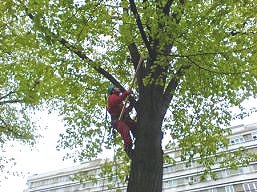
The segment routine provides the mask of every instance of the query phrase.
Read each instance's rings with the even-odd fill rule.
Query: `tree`
[[[4,30],[8,30],[8,25],[13,22],[10,19],[9,21],[5,20],[7,18],[4,13],[7,10],[5,4],[1,4],[0,8],[1,10],[1,19],[0,23],[1,29],[1,44],[0,53],[1,51],[0,80],[0,147],[1,151],[0,162],[0,171],[3,172],[6,164],[14,160],[10,159],[3,155],[5,153],[2,153],[5,149],[6,144],[11,141],[16,140],[20,141],[20,142],[32,145],[35,141],[36,136],[34,124],[30,120],[29,115],[29,111],[25,104],[29,97],[26,93],[27,85],[23,80],[23,75],[26,70],[24,65],[16,66],[13,65],[18,55],[11,54],[10,49],[14,41],[13,40],[10,32],[9,34]],[[17,75],[17,79],[15,78]]]
[[[162,191],[162,181],[163,152],[161,146],[162,131],[165,133],[171,130],[172,139],[177,140],[182,150],[182,159],[190,161],[197,156],[201,157],[197,162],[203,164],[206,168],[205,173],[210,173],[212,167],[219,157],[226,156],[227,161],[221,163],[228,166],[234,154],[216,153],[220,148],[228,146],[228,141],[224,138],[229,134],[229,130],[225,128],[233,117],[230,111],[230,106],[241,106],[242,101],[252,96],[256,96],[256,40],[256,14],[254,9],[256,1],[227,1],[217,2],[173,0],[159,1],[62,1],[36,1],[30,0],[24,1],[14,1],[8,0],[4,5],[9,6],[4,13],[2,23],[7,22],[8,26],[5,30],[5,47],[2,51],[3,58],[11,57],[14,65],[18,67],[26,60],[26,65],[31,71],[24,77],[30,80],[32,88],[36,81],[35,92],[31,95],[44,100],[51,100],[56,104],[54,109],[59,109],[67,122],[67,134],[62,135],[61,146],[78,149],[75,158],[94,157],[102,150],[101,139],[105,133],[104,109],[106,103],[104,96],[110,81],[119,86],[129,81],[138,63],[140,56],[144,57],[144,63],[137,75],[137,85],[134,91],[138,95],[137,114],[138,127],[134,153],[131,165],[128,187],[128,191]],[[17,76],[13,76],[13,82],[20,82]],[[236,155],[245,156],[242,151]],[[30,76],[36,72],[37,76]],[[107,147],[110,142],[105,141]],[[232,163],[240,164],[240,161]]]

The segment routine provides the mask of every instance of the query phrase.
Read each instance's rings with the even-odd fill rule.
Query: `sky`
[[[0,177],[1,182],[0,185],[0,192],[22,192],[26,187],[26,181],[28,176],[30,175],[42,173],[75,165],[72,160],[67,160],[63,161],[62,159],[65,153],[64,151],[56,151],[57,140],[59,139],[59,134],[63,131],[64,127],[60,117],[56,114],[49,114],[46,112],[38,112],[37,116],[41,118],[38,122],[42,128],[45,127],[45,129],[40,130],[41,135],[44,135],[44,137],[39,139],[36,146],[32,151],[28,146],[24,146],[14,142],[13,146],[9,146],[5,152],[8,157],[14,157],[17,164],[10,169],[14,171],[23,172],[23,174],[18,176],[6,175],[9,179],[4,179],[2,174]],[[11,166],[7,167],[10,168]]]
[[[39,132],[45,137],[39,139],[38,143],[35,149],[31,150],[29,147],[14,143],[13,146],[9,146],[4,154],[10,157],[15,157],[16,162],[17,164],[10,170],[21,172],[23,172],[23,175],[13,176],[9,174],[8,179],[4,179],[4,175],[0,175],[0,192],[22,192],[26,187],[26,182],[29,175],[38,174],[56,170],[75,165],[72,160],[63,160],[63,157],[66,151],[57,151],[56,147],[60,132],[64,131],[64,127],[60,117],[55,113],[49,114],[46,112],[40,112],[36,115],[41,118],[38,123],[43,127],[47,127]],[[236,120],[231,123],[233,126],[241,124],[246,124],[257,123],[257,113],[253,113],[251,116],[246,118],[242,120]],[[244,106],[249,107],[257,107],[257,100],[246,101]]]

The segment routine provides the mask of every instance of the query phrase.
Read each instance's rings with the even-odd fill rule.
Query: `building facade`
[[[200,177],[204,168],[196,163],[189,163],[181,161],[179,157],[180,151],[177,147],[164,152],[176,160],[176,164],[165,164],[163,168],[163,192],[222,192],[257,192],[257,162],[252,162],[246,167],[241,167],[237,170],[227,169],[222,169],[217,166],[213,171],[216,173],[217,177],[214,181],[211,177],[204,181],[200,181]],[[96,160],[91,162],[86,163],[76,166],[43,174],[33,175],[28,178],[27,184],[28,186],[25,192],[83,192],[118,191],[122,192],[127,190],[122,182],[120,182],[114,178],[112,182],[105,178],[99,177],[100,171],[100,165],[103,164],[105,160]],[[252,152],[257,153],[257,123],[254,124],[242,125],[232,127],[232,134],[229,138],[230,145],[228,149],[228,152],[236,149],[241,146]],[[71,179],[72,175],[80,172],[89,173],[96,176],[95,182],[89,181],[81,183],[78,181]],[[110,185],[114,182],[115,186],[114,188],[110,189]]]

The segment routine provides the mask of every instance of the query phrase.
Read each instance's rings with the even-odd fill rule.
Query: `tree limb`
[[[52,39],[56,39],[60,44],[64,46],[69,50],[74,53],[83,60],[85,60],[89,63],[95,63],[96,65],[96,62],[92,60],[85,54],[79,49],[73,45],[68,42],[68,41],[63,38],[61,38],[56,34],[50,31],[48,28],[41,26],[43,29],[49,32],[48,34],[51,34],[50,38]],[[94,65],[91,65],[97,72],[101,74],[110,81],[110,82],[119,87],[122,89],[124,89],[124,88],[112,75],[102,68],[98,66]],[[28,11],[27,7],[25,7],[26,12],[29,17],[32,21],[34,20],[34,16],[30,13]]]
[[[12,91],[11,91],[5,95],[0,97],[0,100],[7,98],[8,96],[16,92]]]
[[[97,63],[91,59],[85,54],[80,50],[74,46],[69,43],[68,41],[63,38],[60,38],[59,42],[69,50],[74,53],[83,60],[86,60],[88,64],[89,63]],[[119,87],[122,89],[124,89],[124,87],[109,73],[104,69],[99,66],[90,65],[99,73],[109,80],[110,82]]]
[[[131,59],[135,70],[136,70],[138,62],[140,58],[140,54],[137,47],[135,43],[134,42],[132,43],[129,45],[128,44],[128,49],[130,53]]]
[[[217,52],[219,51],[215,52],[216,51],[212,52],[200,52],[193,54],[181,55],[183,54],[169,54],[169,56],[178,57],[185,57],[183,58],[194,57],[208,55],[224,55],[228,53],[235,53],[243,51],[252,50],[253,47],[254,49],[254,44],[253,46],[245,48],[232,50],[225,51],[221,52],[222,51]]]
[[[165,5],[164,7],[160,7],[159,9],[160,9],[164,16],[169,16],[169,15],[171,11],[171,6],[174,1],[175,0],[168,0]],[[161,53],[168,61],[168,58],[167,58],[171,52],[171,50],[173,46],[173,42],[167,42],[167,43],[161,51]],[[167,76],[162,73],[166,71],[168,70],[168,65],[165,66],[159,66],[157,71],[156,69],[156,72],[155,77],[157,78],[162,74],[162,79],[165,84]],[[164,24],[160,22],[158,24],[160,31],[165,31],[165,24]],[[155,39],[154,42],[154,49],[158,49],[159,45],[159,39]],[[179,2],[183,4],[184,1],[183,0],[179,0],[181,1]],[[173,18],[177,21],[173,13]],[[179,24],[179,22],[176,22],[176,24]]]
[[[203,70],[206,71],[210,72],[211,73],[216,74],[231,75],[241,75],[246,73],[247,72],[251,72],[250,70],[246,70],[241,72],[233,72],[219,71],[206,68],[202,66],[189,57],[187,59],[193,64],[198,67],[198,68]],[[257,68],[252,69],[255,70],[257,70]]]
[[[174,76],[169,82],[168,85],[165,90],[163,97],[164,97],[164,107],[167,108],[168,108],[169,104],[172,99],[174,94],[173,93],[176,89],[181,78],[185,73],[185,70],[190,68],[193,65],[182,65]]]
[[[164,105],[168,105],[173,96],[172,93],[173,90],[174,92],[179,82],[181,76],[182,77],[184,74],[185,70],[190,68],[193,64],[194,65],[203,70],[207,71],[211,73],[229,75],[237,75],[242,74],[246,72],[250,72],[251,71],[235,72],[231,72],[217,71],[205,68],[200,65],[191,58],[192,57],[194,57],[204,55],[208,55],[225,54],[229,52],[208,52],[204,53],[199,53],[188,55],[176,55],[176,57],[183,57],[187,59],[192,63],[190,64],[181,66],[181,67],[175,75],[175,77],[171,79],[167,87],[166,88],[164,95],[165,102],[166,104]],[[251,49],[249,48],[245,49],[244,49],[229,51],[232,52],[238,52],[244,50]],[[257,69],[252,69],[255,70]]]
[[[143,41],[147,49],[150,56],[153,55],[153,51],[151,47],[150,43],[144,30],[140,17],[138,13],[137,8],[135,4],[134,0],[129,0],[130,4],[131,11],[132,11],[136,20],[137,25],[141,35]]]
[[[166,4],[163,9],[163,13],[166,15],[168,15],[170,11],[171,6],[173,2],[173,0],[168,0],[166,3]]]
[[[128,47],[130,53],[131,59],[135,70],[135,72],[140,59],[140,54],[135,43],[131,43]],[[142,87],[143,83],[143,78],[142,78],[144,75],[144,65],[141,65],[141,66],[138,71],[137,74],[137,80],[139,88],[140,89]]]
[[[8,100],[2,101],[1,100],[0,105],[8,104],[7,103],[9,104],[14,103],[21,103],[25,101],[19,99],[15,99],[13,100]]]

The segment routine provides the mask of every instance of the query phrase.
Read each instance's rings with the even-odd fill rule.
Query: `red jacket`
[[[129,94],[129,92],[127,91],[122,92],[120,95],[113,94],[109,96],[108,101],[107,111],[109,112],[112,118],[119,118],[119,116],[121,112],[123,107],[123,103],[122,103]]]

